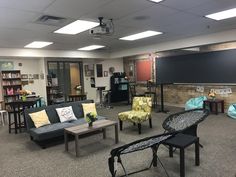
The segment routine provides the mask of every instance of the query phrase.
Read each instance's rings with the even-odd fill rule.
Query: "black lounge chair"
[[[141,139],[128,144],[126,144],[117,148],[113,149],[110,153],[111,157],[108,160],[109,169],[112,175],[112,177],[115,177],[116,176],[117,168],[117,163],[120,163],[124,171],[125,175],[124,175],[121,177],[126,176],[147,170],[152,167],[152,164],[155,168],[157,165],[157,160],[158,160],[165,171],[166,175],[169,176],[162,163],[158,157],[157,155],[157,151],[160,144],[164,141],[174,136],[177,132],[170,132],[172,133],[167,133]],[[121,159],[121,155],[122,155],[138,151],[143,150],[148,148],[151,148],[153,153],[153,158],[150,165],[146,168],[141,170],[129,173],[128,174],[123,164]]]
[[[165,132],[176,132],[176,131],[180,132],[184,134],[188,134],[193,136],[197,136],[197,130],[198,124],[204,120],[209,114],[209,110],[205,109],[194,109],[186,111],[176,113],[169,116],[165,119],[162,125],[162,126],[165,130]],[[201,144],[200,146],[202,146]]]

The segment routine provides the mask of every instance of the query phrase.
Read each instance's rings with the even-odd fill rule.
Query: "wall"
[[[184,107],[185,104],[187,100],[188,100],[191,98],[200,96],[204,95],[204,96],[208,97],[208,92],[209,94],[210,89],[220,89],[231,88],[232,92],[232,94],[224,95],[219,95],[221,94],[216,95],[216,98],[219,99],[223,99],[225,103],[225,111],[227,110],[230,104],[235,103],[236,103],[236,86],[218,85],[220,86],[212,85],[202,85],[200,86],[204,86],[204,92],[197,92],[196,89],[197,85],[165,85],[164,88],[164,99],[165,105],[176,106],[180,107]],[[159,101],[160,103],[160,98]]]
[[[110,58],[124,57],[125,56],[140,55],[146,53],[158,52],[163,51],[185,48],[189,47],[200,46],[204,45],[221,43],[226,42],[235,41],[236,39],[236,29],[232,29],[234,30],[229,30],[205,35],[201,35],[182,39],[178,40],[173,40],[165,42],[162,42],[151,45],[147,45],[139,47],[128,49],[124,49],[120,51],[116,51],[111,53]]]
[[[36,94],[37,94],[45,98],[46,100],[46,83],[44,58],[23,58],[25,59],[19,58],[12,58],[2,57],[1,56],[0,61],[12,61],[14,64],[14,69],[17,70],[21,70],[21,74],[44,74],[44,79],[35,79],[33,84],[26,85],[22,88],[24,89],[36,92]],[[22,66],[19,66],[19,63],[22,63]],[[1,96],[0,100],[2,98]],[[45,89],[42,89],[43,88]]]
[[[122,58],[118,58],[116,59],[106,59],[102,60],[100,59],[96,60],[90,59],[84,59],[83,62],[84,65],[89,64],[94,64],[95,70],[94,69],[95,75],[95,81],[97,86],[106,86],[106,90],[109,90],[110,88],[110,78],[111,74],[108,72],[108,77],[96,77],[96,64],[102,64],[103,66],[103,72],[106,71],[109,71],[110,66],[115,68],[115,72],[123,72],[123,60]],[[92,99],[96,101],[94,102],[99,102],[99,96],[96,88],[92,88],[90,84],[90,77],[85,77],[85,72],[84,75],[84,88],[86,93],[87,91],[87,95],[88,99]]]

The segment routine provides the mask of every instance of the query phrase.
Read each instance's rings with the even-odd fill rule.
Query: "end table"
[[[204,100],[203,104],[203,108],[206,109],[207,105],[209,107],[210,111],[211,112],[217,114],[218,114],[218,107],[220,104],[221,108],[221,112],[224,113],[224,100],[218,99],[207,99],[209,100]]]

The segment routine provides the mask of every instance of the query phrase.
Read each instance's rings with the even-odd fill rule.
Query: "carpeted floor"
[[[170,114],[181,110],[181,109],[171,107],[168,114],[153,112],[153,128],[150,129],[147,122],[143,124],[142,134],[138,136],[137,128],[131,124],[124,123],[124,130],[119,133],[120,143],[115,146],[114,139],[114,129],[110,127],[107,131],[107,140],[102,140],[102,134],[95,135],[80,139],[80,150],[81,154],[79,158],[75,157],[74,141],[69,142],[69,153],[64,151],[64,144],[60,144],[46,149],[42,149],[30,140],[27,133],[16,134],[8,134],[7,126],[0,128],[0,177],[107,177],[111,176],[108,169],[107,161],[111,149],[124,144],[144,137],[163,133],[162,124],[163,120]],[[200,149],[200,167],[194,166],[194,147],[189,147],[186,151],[185,164],[186,162],[186,177],[235,177],[236,173],[236,120],[230,119],[223,113],[218,115],[210,115],[198,128],[198,133],[201,144],[205,147]],[[150,162],[152,154],[150,149],[127,155],[122,159],[128,171],[134,171],[148,166]],[[179,153],[175,151],[174,158],[168,158],[168,150],[165,146],[160,146],[158,152],[159,157],[163,163],[168,172],[171,177],[179,177]],[[130,106],[123,105],[116,106],[112,109],[98,109],[99,114],[115,120],[117,117],[117,113],[129,109]],[[148,171],[132,175],[134,177],[166,177],[164,171],[158,163],[158,168],[152,168]],[[120,167],[118,174],[122,174],[122,170]]]

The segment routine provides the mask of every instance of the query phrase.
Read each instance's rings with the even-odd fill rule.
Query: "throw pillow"
[[[95,116],[96,118],[97,114],[95,103],[82,103],[83,110],[84,116],[85,120],[86,119],[86,115],[89,113],[93,113]]]
[[[73,106],[67,106],[69,107],[57,108],[56,109],[56,110],[60,120],[60,122],[64,122],[68,121],[77,120],[77,119],[74,114],[72,107]]]
[[[51,124],[47,115],[46,111],[44,110],[36,112],[33,113],[30,113],[29,115],[34,123],[35,127],[37,128],[41,127],[45,125]]]

